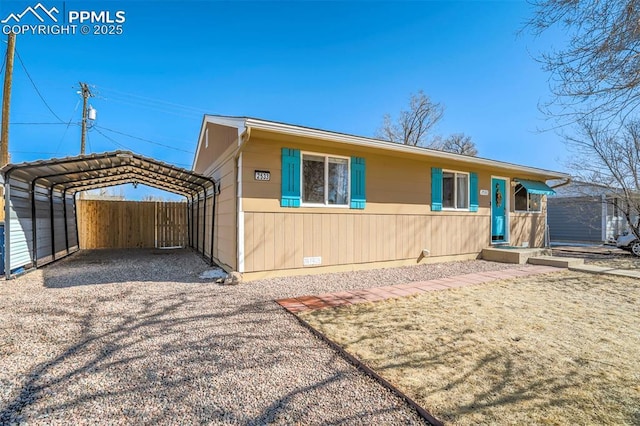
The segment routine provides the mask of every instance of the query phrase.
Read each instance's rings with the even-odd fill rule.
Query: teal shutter
[[[295,149],[282,148],[282,179],[281,186],[282,190],[281,199],[281,207],[299,207],[301,202],[301,177],[300,173],[301,161],[300,151]]]
[[[477,173],[472,172],[470,175],[470,202],[469,211],[474,212],[478,212],[478,178]]]
[[[351,157],[351,197],[350,208],[355,209],[364,209],[366,204],[366,184],[365,163],[365,159],[360,157]]]
[[[442,211],[442,168],[431,168],[431,181],[432,185],[431,192],[431,211]]]

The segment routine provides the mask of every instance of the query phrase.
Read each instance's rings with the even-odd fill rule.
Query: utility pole
[[[83,155],[85,154],[86,140],[88,107],[87,103],[89,97],[93,97],[88,85],[85,83],[80,82],[81,94],[83,98],[82,124],[81,145],[80,154]]]
[[[0,167],[2,167],[8,163],[9,159],[8,153],[9,149],[9,128],[10,106],[10,101],[12,85],[12,80],[15,46],[15,33],[11,32],[8,35],[8,42],[6,57],[6,65],[4,83],[2,105],[2,120],[0,132]]]

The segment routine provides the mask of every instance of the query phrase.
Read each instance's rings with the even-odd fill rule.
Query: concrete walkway
[[[602,274],[619,276],[640,279],[640,270],[626,269],[618,269],[609,267],[592,265],[581,265],[577,266],[570,266],[568,270],[574,271],[590,273],[597,274]]]
[[[430,291],[462,287],[499,280],[515,278],[561,271],[563,268],[540,265],[524,265],[517,268],[488,272],[475,273],[440,279],[365,289],[322,294],[315,296],[304,296],[277,300],[276,302],[288,311],[295,314],[300,312],[325,308],[377,301],[414,295]]]

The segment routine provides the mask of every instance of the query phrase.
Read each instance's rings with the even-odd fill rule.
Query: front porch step
[[[540,265],[556,267],[561,268],[570,268],[580,266],[584,264],[584,259],[580,258],[563,257],[547,256],[539,256],[537,257],[532,257],[528,259],[528,263],[536,265]]]
[[[551,255],[551,250],[542,248],[532,248],[510,247],[507,248],[493,247],[482,249],[481,258],[485,260],[504,263],[521,264],[527,264],[528,259],[541,256]]]

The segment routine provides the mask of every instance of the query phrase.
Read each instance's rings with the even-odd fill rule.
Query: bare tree
[[[147,194],[142,197],[142,201],[149,202],[163,202],[167,200],[162,196]]]
[[[618,207],[627,221],[632,232],[640,239],[640,227],[636,219],[640,213],[640,121],[636,120],[626,123],[619,129],[613,130],[607,129],[595,120],[582,119],[577,127],[578,131],[576,135],[567,137],[568,144],[574,153],[570,166],[574,170],[578,179],[608,188],[611,196],[620,200]]]
[[[568,146],[573,152],[569,165],[579,180],[607,187],[613,197],[619,200],[617,206],[625,217],[633,233],[640,239],[637,216],[640,212],[640,122],[637,109],[640,104],[640,0],[532,0],[536,12],[527,25],[537,36],[554,27],[567,33],[567,41],[562,47],[543,53],[539,59],[550,74],[550,88],[554,97],[543,107],[547,113],[557,118]]]
[[[456,133],[449,136],[442,141],[441,145],[435,147],[444,151],[465,155],[472,156],[477,156],[478,152],[475,144],[472,140],[470,136],[466,135],[463,133]]]
[[[429,146],[428,134],[438,122],[442,119],[444,112],[444,107],[439,103],[434,102],[421,90],[416,94],[412,94],[410,98],[408,110],[401,111],[395,122],[389,114],[384,115],[382,127],[377,131],[376,136],[381,139],[413,146]]]
[[[553,27],[560,29],[569,36],[565,46],[541,54],[540,60],[551,75],[549,80],[553,98],[543,108],[548,113],[561,119],[560,124],[572,123],[582,119],[616,125],[624,121],[640,104],[640,1],[634,0],[531,0],[536,12],[526,26],[535,34],[539,35]]]

